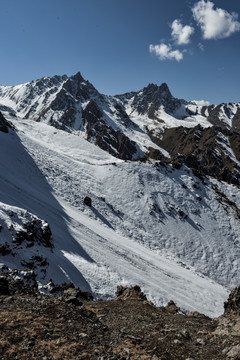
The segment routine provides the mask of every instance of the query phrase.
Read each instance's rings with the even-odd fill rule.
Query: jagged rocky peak
[[[12,99],[16,101],[21,101],[22,103],[22,108],[26,107],[26,105],[31,104],[32,99],[33,100],[35,101],[37,96],[40,96],[45,93],[54,94],[54,92],[56,92],[63,82],[67,80],[67,75],[59,76],[60,75],[56,75],[52,77],[44,77],[40,79],[34,80],[30,82],[23,85],[23,87],[25,87],[23,94],[22,93],[20,87],[19,89],[19,93],[15,91],[13,92]]]
[[[76,74],[71,77],[71,79],[75,80],[79,82],[83,82],[84,80],[84,79],[81,74],[82,73],[78,72]]]
[[[172,96],[172,95],[167,84],[165,83],[163,83],[159,86],[155,84],[151,83],[149,85],[142,90],[144,95],[145,93],[148,94],[155,95],[155,94],[160,97],[164,99],[173,97]]]
[[[159,86],[155,84],[150,84],[142,90],[135,94],[132,104],[132,107],[141,115],[145,114],[151,119],[158,119],[158,114],[156,113],[160,110],[161,106],[166,112],[170,114],[174,114],[182,105],[187,103],[186,101],[178,99],[172,96],[172,95],[167,84],[164,83]]]
[[[160,86],[159,86],[155,84],[151,83],[146,87],[145,87],[140,91],[136,94],[135,98],[144,98],[145,101],[157,103],[159,105],[164,104],[165,101],[169,101],[172,99],[174,99],[166,83],[161,84]]]
[[[200,107],[200,111],[199,113],[203,116],[207,118],[208,122],[221,128],[231,130],[238,133],[240,132],[240,103],[221,103],[223,104],[215,105],[211,105],[207,106],[207,105]]]
[[[71,104],[81,102],[83,103],[93,98],[97,98],[102,99],[102,96],[92,84],[88,81],[83,78],[80,72],[79,72],[74,75],[66,79],[67,80],[63,83],[62,88],[58,93],[56,99],[56,100],[53,105],[54,106],[54,110],[62,110],[62,104],[60,109],[55,109],[56,105],[57,102],[58,104],[58,99],[62,99],[63,97],[63,102],[68,105],[73,105]]]
[[[33,87],[37,86],[38,88],[43,90],[50,87],[54,86],[58,86],[61,83],[67,80],[67,75],[63,74],[65,75],[59,76],[61,75],[57,75],[50,77],[45,77],[38,79],[34,81],[34,80],[28,83],[27,84],[28,87]]]

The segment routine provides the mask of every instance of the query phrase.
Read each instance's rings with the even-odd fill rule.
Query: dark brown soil
[[[235,310],[238,297],[235,293],[226,309],[226,315],[216,319],[212,319],[197,313],[182,314],[172,301],[167,307],[157,307],[147,301],[139,288],[135,287],[130,289],[120,289],[116,298],[110,301],[83,301],[83,305],[77,306],[64,300],[64,296],[60,297],[44,295],[38,293],[25,295],[17,293],[12,295],[0,295],[0,360],[17,359],[21,360],[30,359],[50,360],[55,359],[116,359],[169,360],[173,359],[196,360],[202,359],[207,360],[240,359],[240,322],[239,309]]]

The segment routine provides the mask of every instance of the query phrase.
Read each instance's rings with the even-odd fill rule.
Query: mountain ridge
[[[100,94],[95,87],[78,73],[70,77],[64,76],[45,77],[41,79],[20,85],[9,87],[0,86],[0,109],[3,113],[47,123],[57,128],[71,132],[76,132],[83,137],[119,158],[127,160],[148,157],[153,153],[155,158],[158,152],[159,158],[166,157],[166,154],[154,139],[159,138],[166,129],[181,126],[189,128],[200,125],[204,127],[217,126],[239,133],[239,118],[240,104],[229,104],[200,106],[196,103],[173,97],[166,83],[160,85],[150,84],[138,92],[131,92],[121,95],[111,96]]]

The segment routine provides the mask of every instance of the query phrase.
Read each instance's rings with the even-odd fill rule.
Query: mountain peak
[[[158,97],[163,98],[171,98],[172,96],[172,95],[167,84],[165,83],[163,83],[159,86],[155,84],[151,83],[148,86],[143,89],[143,93],[150,94],[156,94]]]
[[[148,86],[143,89],[156,90],[158,87],[159,86],[153,83],[150,83],[147,85]]]
[[[163,91],[165,91],[171,93],[167,84],[165,82],[161,84],[159,88],[160,89]]]
[[[80,81],[80,82],[84,81],[84,79],[79,71],[74,75],[70,77],[74,80]]]

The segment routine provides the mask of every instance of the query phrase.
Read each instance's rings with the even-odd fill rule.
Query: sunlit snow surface
[[[139,284],[150,300],[159,305],[166,304],[171,298],[182,308],[188,310],[197,310],[211,316],[217,316],[223,312],[223,303],[226,299],[230,288],[238,285],[240,264],[239,240],[240,226],[234,209],[221,202],[212,187],[216,185],[233,201],[240,206],[240,192],[233,186],[216,182],[210,182],[205,186],[186,169],[173,171],[169,168],[159,168],[151,164],[118,160],[102,150],[78,136],[61,131],[47,125],[30,121],[14,120],[18,135],[0,133],[0,201],[10,207],[15,206],[25,209],[49,223],[53,233],[54,251],[50,255],[43,249],[50,262],[44,282],[50,278],[55,282],[73,281],[84,290],[91,291],[97,297],[112,297],[118,284],[129,285]],[[84,196],[91,196],[93,208],[86,207],[83,203]],[[7,257],[0,260],[10,266],[14,267],[14,258]],[[42,278],[39,273],[38,281]]]

